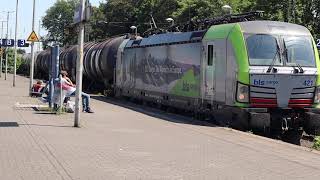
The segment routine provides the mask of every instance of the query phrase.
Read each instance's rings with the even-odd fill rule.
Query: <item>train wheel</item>
[[[320,114],[312,113],[313,112],[308,112],[305,114],[304,123],[304,130],[307,134],[311,135],[315,135],[319,136],[320,134]]]
[[[238,113],[233,113],[232,116],[232,121],[230,123],[231,127],[235,129],[237,129],[243,131],[247,131],[249,128],[249,114],[246,112],[240,112]]]
[[[287,131],[283,134],[281,138],[282,138],[283,141],[293,144],[297,145],[301,145],[301,142],[300,142],[302,135],[303,131],[297,130],[291,130]]]
[[[156,106],[157,109],[161,110],[165,110],[166,109],[164,105],[161,103],[157,103]]]

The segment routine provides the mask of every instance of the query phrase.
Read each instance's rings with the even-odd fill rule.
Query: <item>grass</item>
[[[317,150],[320,150],[320,136],[316,136],[314,140],[313,148]]]
[[[48,107],[41,107],[37,109],[39,110],[37,111],[41,111],[50,112],[54,113],[58,115],[65,114],[66,113],[66,109],[64,107],[56,109]]]
[[[52,110],[52,108],[48,107],[38,107],[37,110],[40,111],[44,111],[51,112]]]

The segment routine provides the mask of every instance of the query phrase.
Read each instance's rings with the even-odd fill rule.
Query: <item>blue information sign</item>
[[[320,51],[320,39],[317,39],[317,47]]]
[[[82,10],[82,6],[80,5],[78,5],[75,10],[73,20],[73,22],[77,24],[78,23],[79,23],[83,20],[82,13],[81,14]]]
[[[4,39],[3,44],[5,45],[3,46],[9,47],[13,47],[14,45],[14,39]]]
[[[13,47],[15,43],[14,44],[14,39],[0,39],[0,46],[5,47]],[[20,47],[28,47],[29,45],[30,44],[26,43],[26,40],[19,39],[17,42],[17,46]]]
[[[18,42],[17,46],[18,44],[18,47],[26,47],[26,41],[24,40],[19,39]]]
[[[1,39],[0,42],[0,46],[5,47],[6,45],[6,39]]]

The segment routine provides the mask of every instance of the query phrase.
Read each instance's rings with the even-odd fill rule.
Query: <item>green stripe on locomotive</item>
[[[315,42],[313,38],[312,38],[314,50],[316,63],[317,69],[317,79],[316,86],[320,86],[320,77],[319,72],[320,74],[320,62],[319,53]],[[320,104],[316,104],[312,107],[317,108],[319,108],[320,110]]]
[[[320,60],[318,50],[315,42],[313,38],[312,37],[314,51],[315,55],[316,64],[318,73],[317,79],[316,86],[320,86],[320,75],[319,77],[320,69]]]
[[[213,26],[209,29],[205,35],[203,40],[208,41],[212,41],[220,39],[226,39],[232,45],[237,65],[238,65],[237,71],[237,81],[238,81],[244,84],[248,84],[250,83],[249,76],[249,64],[245,41],[240,25],[237,23],[235,24],[226,24]],[[234,106],[243,107],[247,107],[248,105],[249,104],[235,102]]]
[[[235,53],[236,61],[238,65],[238,81],[244,84],[249,84],[249,64],[247,52],[244,37],[239,24],[224,24],[222,25],[212,26],[207,32],[204,37],[204,40],[208,41],[212,40],[223,39],[227,39],[232,45],[234,49]]]

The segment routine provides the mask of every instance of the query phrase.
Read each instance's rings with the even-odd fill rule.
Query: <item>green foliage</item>
[[[73,19],[74,13],[76,6],[79,2],[79,0],[57,0],[55,4],[46,11],[46,15],[42,18],[42,26],[46,28],[50,34],[51,38],[52,38],[61,43],[64,45],[69,44],[74,44],[76,41],[76,34],[71,33],[67,34],[65,34],[65,30],[73,23]]]
[[[306,27],[311,31],[314,36],[320,38],[320,0],[312,0],[314,1],[306,0],[296,0],[294,1],[290,0],[286,1],[272,0],[254,0],[256,1],[253,6],[253,10],[261,10],[265,11],[264,15],[264,19],[271,20],[279,21],[283,21],[293,23],[300,24]]]
[[[23,55],[26,53],[25,49],[17,49],[17,53]]]
[[[99,40],[112,36],[131,32],[130,26],[134,25],[138,27],[138,32],[142,33],[150,28],[150,14],[152,14],[159,28],[166,28],[171,24],[164,20],[170,16],[174,19],[176,24],[188,22],[190,20],[211,18],[223,15],[221,7],[226,4],[231,5],[233,13],[241,13],[256,10],[260,10],[265,11],[263,19],[289,22],[304,25],[313,33],[316,38],[320,38],[320,0],[289,0],[285,1],[275,0],[106,0],[101,2],[99,6],[93,8],[93,13],[89,23],[86,26],[86,41]],[[75,7],[79,0],[58,0],[54,5],[47,10],[46,14],[43,18],[43,25],[55,39],[64,45],[76,43],[77,38],[75,28],[68,29],[70,31],[64,31],[72,22]],[[48,36],[45,40],[51,39]]]
[[[8,54],[8,71],[12,73],[14,68],[14,50],[13,48],[9,48],[7,52]],[[21,51],[19,48],[17,51],[17,57],[16,66],[18,70],[19,68],[22,63],[22,55],[24,55],[20,53],[24,51]],[[5,55],[4,57],[6,57]]]
[[[320,150],[320,136],[317,136],[316,138],[315,136],[313,148],[317,150]]]
[[[312,6],[311,7],[311,11],[308,12],[310,13],[308,14],[313,13],[313,17],[314,18],[310,17],[312,18],[309,18],[314,20],[310,23],[310,28],[311,30],[315,36],[316,37],[320,39],[320,0],[313,0]],[[308,1],[308,2],[310,1],[306,0],[304,1]]]
[[[105,4],[100,3],[99,7],[93,7],[93,12],[89,24],[91,28],[91,31],[89,37],[88,41],[92,40],[96,40],[103,39],[108,35],[105,30],[106,29],[106,25],[102,22],[106,22],[105,11],[104,13],[105,5]],[[97,22],[101,21],[100,22],[100,23]],[[86,31],[87,33],[89,32],[87,31]],[[88,31],[88,28],[87,29]]]
[[[165,21],[166,18],[171,17],[173,13],[176,9],[178,4],[175,0],[109,0],[107,4],[101,4],[99,8],[102,8],[105,15],[104,20],[110,23],[102,25],[102,28],[106,31],[106,35],[111,36],[131,32],[130,26],[134,25],[138,27],[138,32],[142,33],[143,32],[150,28],[151,17],[150,14],[153,16],[158,26],[167,26],[170,24]],[[122,23],[116,23],[120,21]]]
[[[251,7],[255,4],[255,0],[177,0],[178,4],[178,8],[177,9],[173,14],[176,19],[180,22],[186,22],[190,20],[201,19],[211,18],[223,15],[221,8],[222,6],[227,4],[231,6],[233,10],[233,13],[238,13],[245,12],[249,11]]]
[[[176,19],[180,22],[186,22],[190,20],[199,19],[211,18],[220,15],[220,11],[222,4],[222,2],[218,1],[214,2],[214,0],[178,0],[178,4],[179,6],[177,10],[173,14],[175,18]]]

